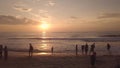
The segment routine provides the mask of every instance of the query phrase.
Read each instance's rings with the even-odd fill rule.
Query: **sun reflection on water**
[[[41,47],[41,49],[48,49],[48,48],[47,44],[43,44],[39,47]]]
[[[43,52],[39,52],[41,53],[37,53],[37,55],[50,55],[52,53]]]

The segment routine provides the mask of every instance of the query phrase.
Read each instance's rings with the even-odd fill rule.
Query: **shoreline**
[[[75,51],[73,52],[54,52],[53,55],[54,55],[63,56],[61,55],[66,56],[76,56],[76,52]],[[116,54],[112,52],[111,53],[111,54],[108,52],[107,51],[103,53],[99,52],[96,51],[98,57],[99,56],[120,56],[119,52],[118,54]],[[52,55],[51,51],[34,51],[33,54],[36,55],[42,55],[40,56],[45,55]],[[16,53],[17,56],[17,52],[19,54],[24,54],[28,55],[28,51],[19,51],[13,50],[9,50],[10,53]],[[89,51],[87,55],[83,54],[79,51],[78,54],[78,56],[89,56],[90,55]]]
[[[90,56],[82,56],[68,55],[70,56],[66,55],[50,55],[52,54],[48,55],[40,55],[34,54],[33,57],[28,57],[28,53],[26,52],[9,52],[9,55],[8,60],[4,61],[6,60],[0,59],[0,68],[91,68],[90,61]],[[97,68],[115,68],[116,64],[117,64],[117,60],[120,61],[120,55],[116,56],[112,55],[113,56],[107,55],[105,56],[97,56],[96,60],[97,59],[95,66]]]

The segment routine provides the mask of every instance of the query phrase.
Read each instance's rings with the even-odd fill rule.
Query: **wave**
[[[99,37],[97,38],[7,38],[9,39],[18,40],[23,39],[27,39],[31,40],[29,39],[34,40],[79,40],[87,42],[119,42],[120,41],[120,37],[118,38],[114,37],[116,38],[112,37],[105,37],[101,38],[103,37]]]
[[[101,35],[103,36],[99,36],[102,37],[120,37],[120,35]]]
[[[26,49],[19,49],[9,48],[9,51],[18,52],[28,52],[30,50]],[[48,50],[44,51],[46,50],[42,50],[34,49],[35,54],[36,53],[43,52],[51,52]]]

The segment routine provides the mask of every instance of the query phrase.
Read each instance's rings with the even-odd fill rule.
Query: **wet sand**
[[[29,56],[28,58],[28,53],[22,52],[9,52],[9,55],[8,60],[5,61],[4,59],[0,59],[0,68],[91,68],[90,61],[90,56],[84,56],[78,55],[80,56],[70,55],[50,55],[52,54],[47,55],[43,54],[44,55],[39,55],[38,53],[34,54],[34,56],[30,58]],[[105,55],[107,56],[103,55],[105,56],[97,56],[97,59],[95,67],[98,68],[115,68],[117,63],[117,59],[118,60],[120,61],[120,56],[114,56],[110,55],[112,56]]]

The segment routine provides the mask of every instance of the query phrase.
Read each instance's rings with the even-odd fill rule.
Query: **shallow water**
[[[119,32],[115,33],[111,32],[106,33],[102,32],[96,33],[91,33],[87,32],[81,33],[77,32],[79,33],[71,33],[60,32],[56,33],[0,33],[0,44],[1,44],[8,46],[9,50],[20,51],[28,51],[29,45],[29,43],[32,43],[33,46],[35,51],[38,52],[50,52],[52,45],[54,48],[54,52],[59,53],[74,53],[75,51],[75,45],[77,44],[79,49],[79,53],[81,53],[81,45],[85,45],[86,43],[87,42],[89,46],[95,42],[96,43],[96,47],[95,49],[98,54],[106,54],[108,53],[106,49],[106,44],[109,43],[110,43],[112,47],[111,50],[112,54],[120,54],[120,37],[102,37],[100,36],[107,35],[113,35],[120,34]]]

